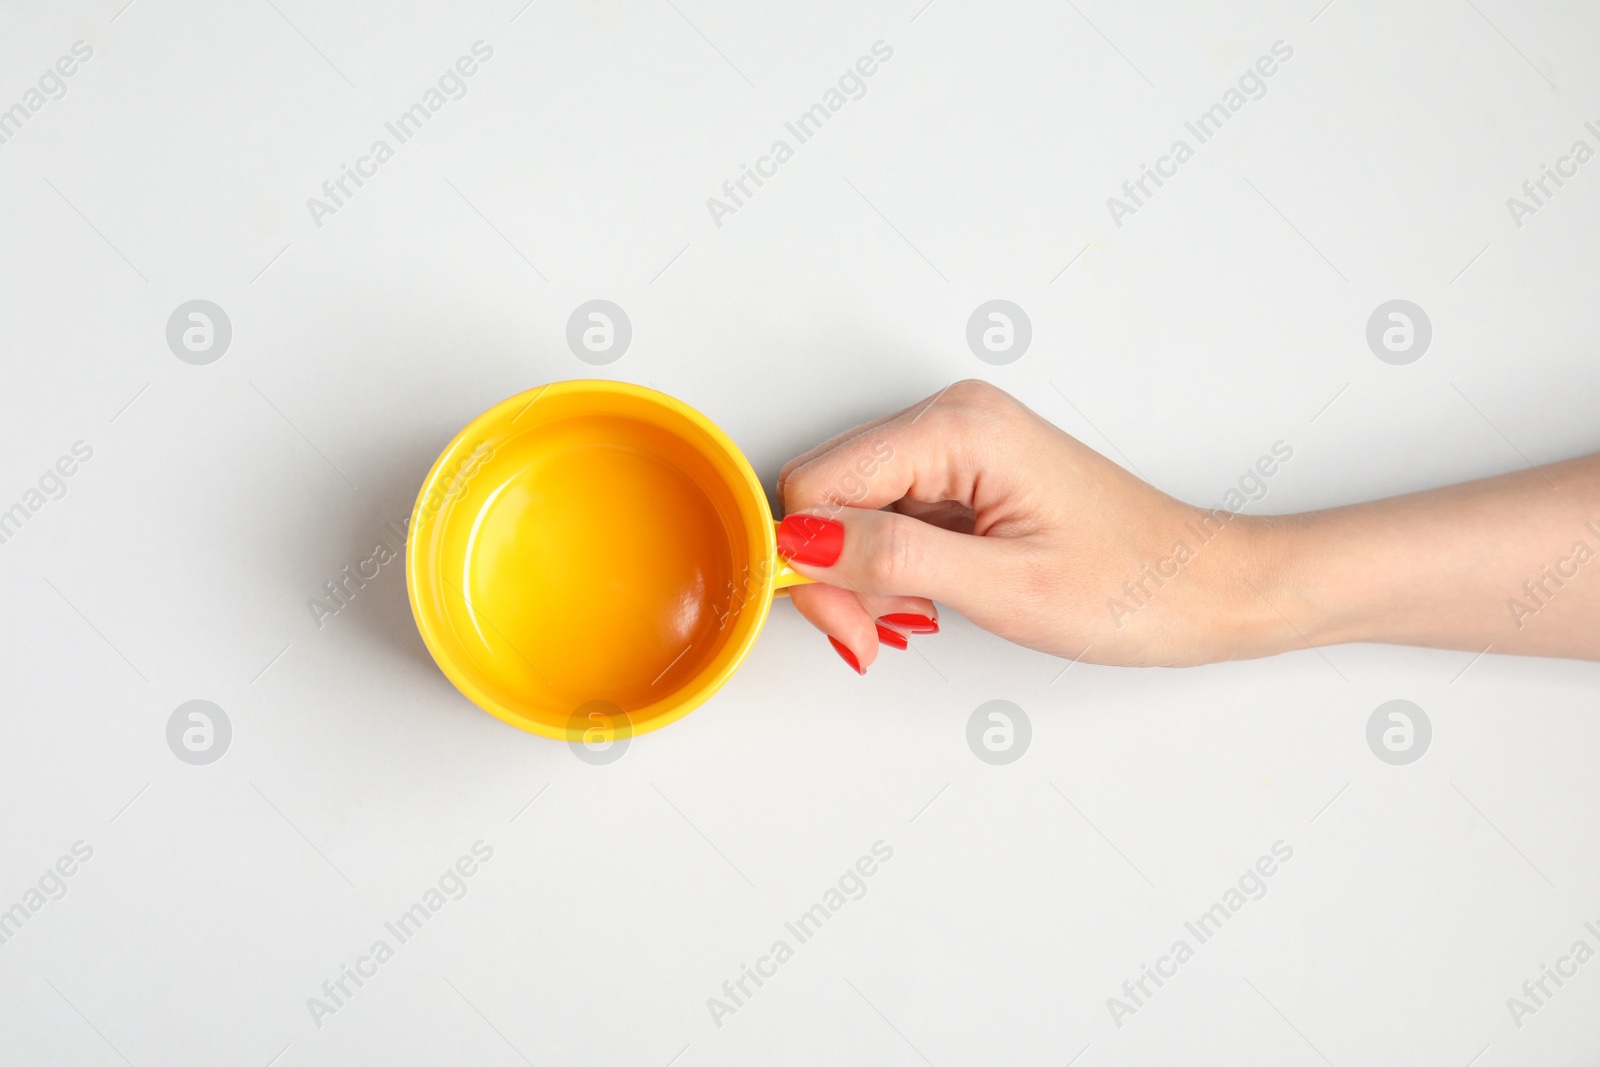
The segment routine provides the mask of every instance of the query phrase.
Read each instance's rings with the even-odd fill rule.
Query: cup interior
[[[770,512],[748,463],[716,428],[676,400],[647,389],[615,383],[567,382],[513,397],[472,423],[441,457],[418,499],[408,563],[419,627],[442,668],[477,703],[515,725],[549,736],[582,737],[595,707],[619,709],[630,732],[649,730],[689,711],[725,680],[756,636],[770,601]]]

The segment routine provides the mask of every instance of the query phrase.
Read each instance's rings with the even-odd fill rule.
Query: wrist
[[[1362,567],[1353,574],[1336,559],[1337,539],[1332,537],[1327,523],[1317,513],[1252,519],[1254,543],[1251,547],[1258,573],[1252,580],[1259,591],[1261,638],[1268,654],[1377,638],[1359,631],[1364,619],[1370,624],[1371,614],[1352,609],[1364,594],[1360,587]]]
[[[1224,627],[1232,646],[1226,659],[1256,658],[1337,641],[1328,639],[1330,611],[1315,581],[1319,551],[1315,530],[1295,516],[1239,516],[1226,560],[1228,593],[1223,616],[1230,621]]]

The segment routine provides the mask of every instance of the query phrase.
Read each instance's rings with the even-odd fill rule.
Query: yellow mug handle
[[[777,561],[778,565],[774,580],[774,596],[786,596],[788,588],[797,585],[814,584],[816,580],[803,575],[796,571],[779,557]],[[779,523],[774,522],[775,528]]]

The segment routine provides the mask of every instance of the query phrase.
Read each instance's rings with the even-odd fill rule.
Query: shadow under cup
[[[474,702],[512,725],[547,736],[576,740],[595,725],[588,713],[601,707],[616,734],[645,732],[679,718],[711,695],[737,667],[758,633],[771,602],[774,549],[770,511],[755,475],[735,446],[707,419],[666,395],[622,382],[562,382],[510,398],[473,421],[440,457],[419,495],[408,545],[407,573],[414,613],[429,649],[445,673]]]

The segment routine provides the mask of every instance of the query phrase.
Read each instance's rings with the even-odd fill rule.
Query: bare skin
[[[850,648],[865,670],[881,648],[875,619],[892,614],[936,615],[935,600],[1001,637],[1054,655],[1104,664],[1182,666],[1258,657],[1311,646],[1362,641],[1600,661],[1600,455],[1378,501],[1290,516],[1256,517],[1187,505],[1151,487],[987,383],[968,380],[893,415],[854,429],[789,462],[779,476],[779,495],[787,514],[808,513],[843,524],[843,552],[831,566],[793,565],[822,584],[792,589],[795,606],[816,627]]]

